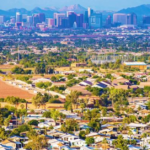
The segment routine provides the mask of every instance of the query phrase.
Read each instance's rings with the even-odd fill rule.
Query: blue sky
[[[55,6],[61,8],[61,7],[75,4],[79,4],[85,7],[91,7],[96,10],[119,10],[123,8],[132,7],[137,6],[143,4],[150,4],[150,0],[0,0],[0,9],[2,9],[6,10],[12,8],[25,8],[29,10],[33,9],[35,7],[42,7],[40,8]]]

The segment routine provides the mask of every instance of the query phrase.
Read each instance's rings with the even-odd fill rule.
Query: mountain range
[[[139,16],[150,15],[150,4],[146,4],[148,5],[142,5],[135,7],[128,8],[120,10],[119,13],[133,13],[134,11],[135,15],[136,13],[138,17]]]
[[[61,13],[68,11],[73,11],[77,13],[83,13],[88,9],[78,4],[75,5],[67,6],[66,6],[62,8],[52,7],[41,8],[37,7],[30,11],[25,9],[26,8],[21,8],[19,9],[15,8],[7,10],[0,10],[0,15],[5,15],[9,17],[10,16],[15,16],[16,14],[16,12],[21,12],[19,13],[24,14],[31,15],[37,13],[45,13],[46,17],[52,17],[53,15],[53,13],[58,12],[63,12]],[[123,9],[117,12],[120,13],[133,13],[133,12],[137,14],[137,16],[143,17],[141,16],[146,15],[150,15],[150,4],[146,5],[142,5],[135,7],[134,7]],[[104,16],[113,14],[115,12],[113,11],[100,11],[98,12],[102,12]]]
[[[56,7],[51,7],[41,8],[37,7],[30,11],[29,11],[24,8],[17,9],[17,8],[10,9],[5,11],[6,10],[0,10],[0,15],[11,16],[15,16],[16,14],[16,12],[21,12],[19,13],[24,14],[31,15],[37,13],[45,13],[46,17],[52,17],[53,15],[53,13],[58,12],[63,12],[61,13],[68,11],[73,11],[77,13],[84,13],[87,9],[82,6],[78,4],[76,5],[66,6],[60,9]]]

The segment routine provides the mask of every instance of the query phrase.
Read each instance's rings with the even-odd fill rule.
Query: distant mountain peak
[[[81,13],[87,10],[87,9],[80,5],[81,4],[76,4],[74,5],[66,6],[58,10],[61,12],[72,11],[78,12],[76,13]]]

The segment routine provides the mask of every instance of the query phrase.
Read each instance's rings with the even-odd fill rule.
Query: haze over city
[[[39,0],[1,0],[0,9],[4,9],[5,10],[13,8],[24,8],[29,9],[29,10],[34,8],[35,7],[40,7],[42,8],[47,7],[51,7],[53,6],[58,7],[62,7],[75,4],[79,4],[85,7],[92,7],[93,9],[100,10],[115,10],[115,11],[120,9],[129,7],[133,7],[144,4],[149,4],[150,2],[149,0],[87,0],[89,1],[81,0],[41,0],[43,1]]]

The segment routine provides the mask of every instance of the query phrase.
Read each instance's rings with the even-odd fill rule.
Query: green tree
[[[34,97],[32,99],[32,104],[36,106],[36,107],[40,107],[42,104],[42,106],[46,104],[45,103],[48,101],[48,97],[45,95],[41,95],[43,94],[39,93]]]
[[[77,108],[77,101],[79,97],[80,93],[76,91],[71,91],[71,92],[68,96],[67,94],[66,100],[67,105],[68,104],[67,108],[68,106],[67,110],[70,109],[72,113],[73,111],[74,110],[72,109]]]
[[[81,139],[85,139],[86,137],[86,132],[84,131],[80,131],[79,136]]]
[[[86,140],[85,140],[87,145],[90,145],[95,143],[95,141],[93,137],[87,137]]]
[[[51,118],[51,112],[49,111],[45,111],[42,116],[47,118]]]
[[[11,133],[10,136],[16,135],[20,135],[21,131],[22,132],[30,131],[32,129],[30,125],[26,124],[25,124],[18,126],[18,128],[14,128]]]
[[[25,148],[28,149],[36,150],[40,150],[48,146],[46,138],[44,135],[39,135],[34,131],[30,131],[30,133],[28,135],[29,139],[30,139],[28,143],[28,144],[25,145]]]
[[[36,120],[31,120],[27,123],[30,125],[34,125],[37,126],[39,122]]]
[[[51,118],[53,118],[56,124],[56,121],[59,117],[60,116],[60,112],[58,110],[54,109],[52,109],[51,112]]]
[[[77,121],[73,119],[68,119],[62,124],[61,129],[61,131],[68,133],[72,133],[74,131],[78,131],[79,127],[79,125]]]
[[[13,74],[24,74],[24,69],[23,69],[20,67],[17,66],[15,67],[11,70]]]
[[[7,126],[8,126],[12,117],[13,116],[9,115],[8,118],[7,117],[4,121],[4,125]]]
[[[100,121],[96,119],[93,119],[89,122],[88,126],[91,127],[94,131],[98,132],[100,130],[101,126]]]
[[[121,135],[119,135],[117,139],[113,141],[113,144],[115,148],[122,150],[128,150],[127,141],[123,139],[123,136]]]
[[[130,145],[131,143],[131,137],[133,134],[132,130],[130,129],[128,132],[129,137],[130,135]]]
[[[3,115],[1,113],[0,115],[0,126],[2,126],[4,121]]]
[[[7,138],[7,134],[5,130],[6,129],[0,128],[0,139],[4,140],[5,139]]]

